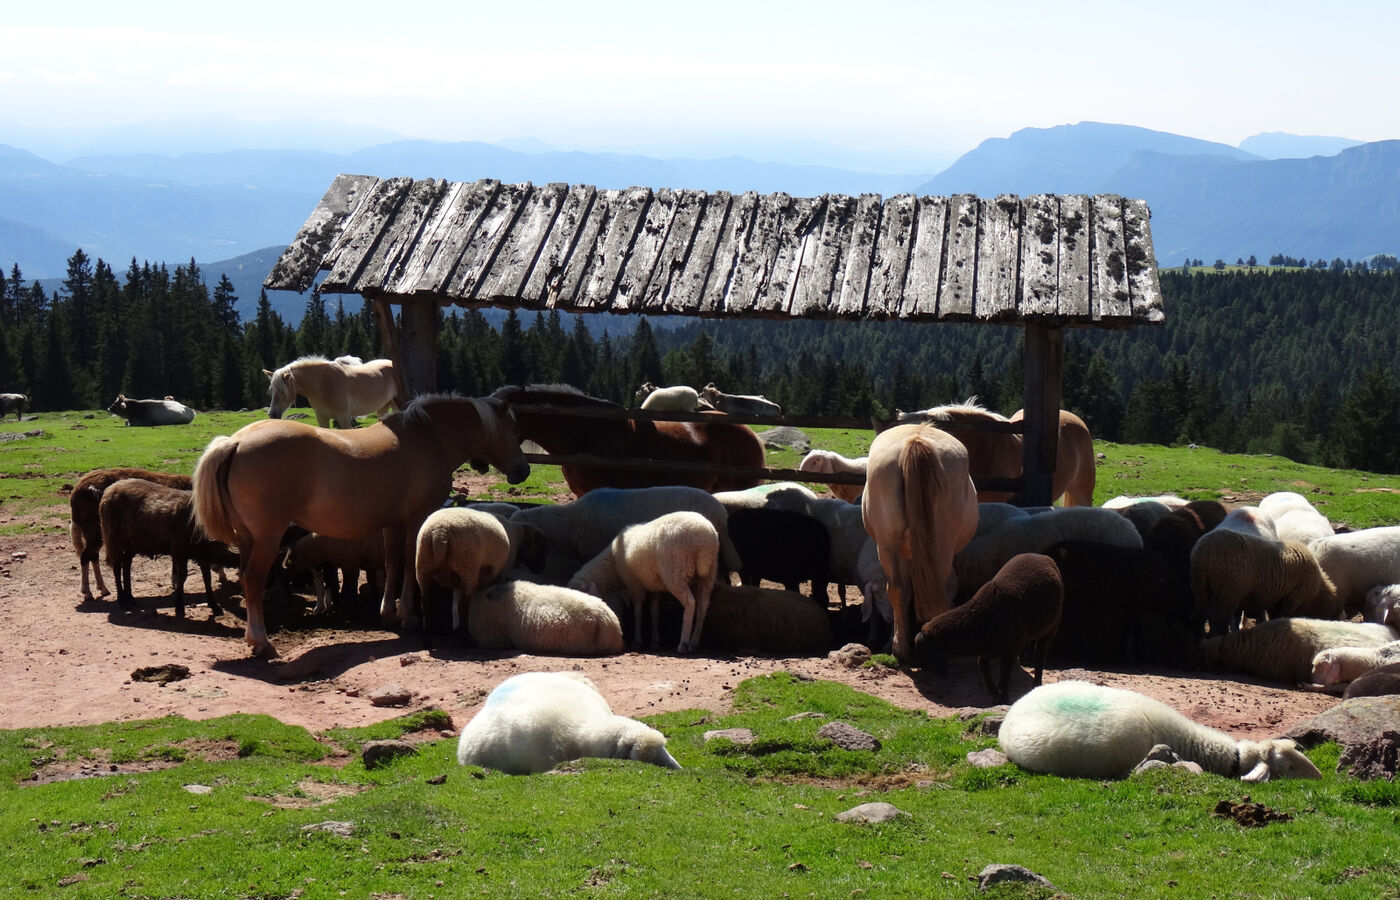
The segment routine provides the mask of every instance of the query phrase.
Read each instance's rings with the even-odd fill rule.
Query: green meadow
[[[1323,779],[1255,784],[1161,770],[1116,783],[1035,776],[1010,766],[974,769],[966,754],[996,744],[974,721],[932,719],[836,684],[777,674],[739,683],[731,709],[678,711],[645,718],[667,735],[681,772],[618,761],[583,761],[540,776],[510,776],[457,765],[445,715],[433,712],[374,726],[315,734],[255,714],[196,721],[173,718],[85,727],[0,731],[0,839],[7,848],[0,897],[144,898],[746,897],[973,897],[977,872],[990,863],[1017,863],[1039,872],[1070,896],[1096,897],[1400,897],[1400,784],[1357,781],[1335,772],[1339,750],[1331,744],[1309,752]],[[206,441],[263,416],[260,412],[200,414],[190,427],[130,428],[103,412],[46,414],[0,427],[0,535],[67,529],[66,486],[90,468],[125,465],[189,472]],[[1121,494],[1250,499],[1279,489],[1302,492],[1333,520],[1357,527],[1400,522],[1400,478],[1296,465],[1282,458],[1224,455],[1210,449],[1102,444],[1096,502]],[[406,734],[417,740],[418,753],[368,771],[356,753],[366,740]],[[882,744],[875,752],[842,751],[815,735],[820,723],[840,719],[876,736]],[[1246,798],[1292,818],[1250,829],[1213,813],[1219,801]],[[521,486],[491,485],[492,498],[539,499],[563,489],[557,470],[541,467]],[[891,803],[905,814],[883,825],[839,823],[836,814],[871,800]],[[869,432],[815,431],[812,443],[855,457],[864,453]],[[758,739],[747,746],[702,737],[708,729],[749,727]],[[998,888],[985,897],[1049,897],[1040,889]],[[799,454],[774,451],[769,465],[795,468]]]

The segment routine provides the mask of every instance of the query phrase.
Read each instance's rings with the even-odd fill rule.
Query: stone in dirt
[[[811,448],[810,437],[800,430],[789,426],[779,426],[756,434],[766,447],[774,449],[789,449],[804,453],[808,452]]]
[[[829,653],[827,657],[837,664],[846,668],[855,668],[862,665],[871,659],[871,650],[863,644],[855,643],[849,643],[840,648]]]
[[[995,748],[987,748],[980,751],[970,752],[966,756],[968,763],[977,768],[989,768],[998,766],[1008,763],[1008,758],[1000,751]]]
[[[1369,780],[1378,779],[1394,780],[1397,770],[1397,764],[1400,759],[1400,731],[1388,730],[1375,739],[1346,747],[1339,760],[1338,771],[1345,771],[1353,777]]]
[[[752,744],[754,740],[754,733],[748,728],[728,728],[705,731],[702,738],[707,742],[720,738],[729,739],[733,744],[746,746]]]
[[[310,824],[302,826],[302,832],[323,831],[345,837],[354,835],[355,827],[353,822],[345,821],[325,821],[323,822]]]
[[[412,700],[413,692],[401,685],[391,683],[381,686],[370,693],[368,697],[371,704],[378,707],[393,707],[406,705]]]
[[[1400,721],[1400,695],[1353,697],[1288,730],[1284,736],[1295,740],[1303,748],[1309,748],[1334,740],[1345,749],[1368,744],[1382,737],[1386,731],[1395,731],[1395,723]]]

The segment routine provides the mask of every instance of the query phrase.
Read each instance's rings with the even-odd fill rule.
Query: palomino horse
[[[357,539],[384,530],[386,583],[380,612],[387,622],[411,623],[415,616],[416,583],[411,564],[417,533],[424,519],[450,495],[452,473],[469,459],[484,459],[502,471],[513,485],[529,475],[509,406],[499,399],[424,395],[407,404],[406,409],[364,429],[343,432],[316,428],[300,422],[267,420],[249,424],[231,436],[214,437],[202,455],[194,471],[194,503],[198,524],[212,537],[238,546],[247,617],[246,639],[257,655],[276,655],[266,635],[263,613],[264,589],[283,534],[291,523],[334,538]]]
[[[318,425],[328,427],[333,419],[340,427],[355,427],[358,416],[376,412],[382,419],[395,404],[397,385],[392,360],[382,359],[361,363],[354,357],[340,357],[333,361],[316,356],[306,356],[273,371],[263,370],[270,380],[270,403],[268,413],[271,419],[280,419],[287,408],[293,404],[298,394],[306,396],[316,414]]]
[[[1092,438],[1086,424],[1072,412],[1060,410],[1056,464],[1052,477],[1051,503],[1063,496],[1065,506],[1092,506],[1096,475]],[[973,479],[993,477],[1017,478],[1023,474],[1023,437],[1019,434],[960,429],[951,433],[968,449]],[[935,407],[917,412],[897,412],[896,421],[900,424],[925,423],[936,425],[982,421],[1018,422],[1024,419],[1024,410],[1019,410],[1008,419],[977,404],[975,396],[962,404]],[[980,502],[1008,502],[1014,494],[998,491],[978,491]]]
[[[954,555],[972,539],[978,524],[978,498],[970,477],[968,450],[951,435],[929,425],[897,425],[878,434],[870,447],[866,486],[861,503],[865,529],[877,546],[878,557],[887,578],[889,598],[893,608],[893,652],[904,663],[913,659],[913,636],[924,623],[951,608],[948,591]]]
[[[603,459],[642,458],[697,464],[693,469],[645,471],[618,466],[563,466],[563,474],[571,491],[578,497],[597,487],[634,488],[662,485],[694,486],[711,492],[743,489],[757,485],[761,479],[703,471],[704,463],[761,468],[766,464],[762,443],[749,427],[722,421],[713,424],[590,417],[537,412],[524,408],[531,403],[567,408],[623,411],[620,405],[588,396],[568,385],[533,385],[526,387],[506,386],[491,395],[511,402],[522,437],[534,441],[553,455],[593,454]]]

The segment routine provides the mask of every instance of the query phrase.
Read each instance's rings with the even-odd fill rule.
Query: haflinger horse
[[[522,437],[534,441],[552,455],[595,454],[603,463],[610,459],[639,458],[696,464],[688,469],[646,471],[618,466],[563,465],[563,475],[571,491],[578,497],[597,487],[634,488],[662,485],[694,486],[710,492],[745,489],[759,484],[760,478],[704,471],[704,463],[760,468],[766,464],[763,444],[750,427],[723,421],[723,413],[709,413],[718,420],[715,424],[561,415],[527,409],[532,403],[564,408],[624,411],[619,404],[589,396],[568,385],[506,386],[491,395],[511,402]]]
[[[362,363],[356,357],[344,356],[330,361],[316,355],[298,359],[273,371],[263,370],[270,380],[269,418],[280,419],[299,394],[306,397],[316,414],[318,425],[328,428],[332,421],[344,428],[355,427],[359,416],[375,412],[382,418],[394,407],[398,388],[392,359],[380,359]]]
[[[953,436],[929,425],[897,425],[879,433],[871,444],[862,507],[864,526],[875,544],[888,584],[888,595],[893,608],[893,652],[905,664],[913,660],[913,638],[923,624],[951,608],[950,587],[954,554],[971,540],[978,525],[978,498],[969,473],[969,451]]]
[[[386,582],[380,613],[387,623],[413,624],[417,589],[412,564],[417,533],[424,519],[450,496],[452,473],[467,460],[484,460],[497,467],[513,485],[530,474],[509,405],[500,399],[426,395],[414,399],[405,409],[361,430],[333,431],[294,421],[265,420],[251,423],[230,436],[214,437],[198,461],[193,477],[195,513],[200,527],[210,536],[237,546],[247,614],[246,640],[258,656],[276,656],[267,637],[263,613],[264,589],[284,531],[292,524],[335,538],[356,539],[384,531]]]
[[[1092,506],[1096,477],[1092,438],[1086,424],[1072,412],[1060,410],[1055,469],[1053,473],[1051,503],[1064,496],[1064,506]],[[1023,436],[1019,434],[960,429],[951,432],[968,450],[972,477],[976,479],[992,477],[1018,478],[1023,472]],[[901,424],[926,423],[936,426],[979,421],[1018,422],[1024,420],[1024,410],[1019,410],[1008,419],[979,405],[974,396],[962,404],[946,405],[915,412],[896,411],[896,423]],[[1007,502],[1013,499],[1013,494],[1001,491],[978,491],[980,502]]]

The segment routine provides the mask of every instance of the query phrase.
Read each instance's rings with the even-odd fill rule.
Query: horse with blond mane
[[[978,524],[978,498],[969,473],[968,450],[954,437],[927,424],[897,425],[878,434],[870,446],[862,511],[864,526],[875,544],[888,584],[888,595],[893,608],[893,652],[903,663],[913,659],[913,636],[923,624],[951,608],[949,586],[954,554],[972,540]]]
[[[1081,418],[1066,410],[1060,410],[1055,470],[1052,476],[1051,504],[1063,496],[1065,506],[1092,506],[1096,478],[1096,470],[1091,433]],[[1023,435],[966,429],[949,432],[968,449],[972,478],[1020,478],[1023,472]],[[926,423],[937,427],[949,423],[989,422],[1021,422],[1024,418],[1024,410],[1017,410],[1009,419],[978,404],[976,396],[962,403],[935,407],[917,412],[896,411],[896,423],[901,424]],[[1015,497],[1009,491],[978,491],[980,502],[1009,502]]]
[[[315,412],[319,427],[329,427],[332,421],[344,428],[355,428],[359,416],[375,412],[382,418],[394,407],[398,389],[393,360],[379,359],[363,363],[356,357],[344,356],[331,361],[319,356],[305,356],[273,371],[262,369],[270,380],[269,419],[280,419],[299,394],[306,397]]]
[[[380,613],[387,623],[411,624],[415,617],[416,581],[412,565],[417,534],[425,518],[449,497],[453,472],[467,460],[483,460],[497,467],[513,485],[530,474],[508,404],[498,399],[426,395],[415,398],[404,410],[362,430],[336,431],[285,420],[265,420],[251,423],[230,436],[215,436],[199,459],[193,477],[195,516],[206,535],[239,547],[241,577],[247,611],[245,638],[257,656],[277,655],[267,637],[262,605],[265,587],[283,535],[292,523],[332,538],[357,539],[384,532],[386,582]]]

